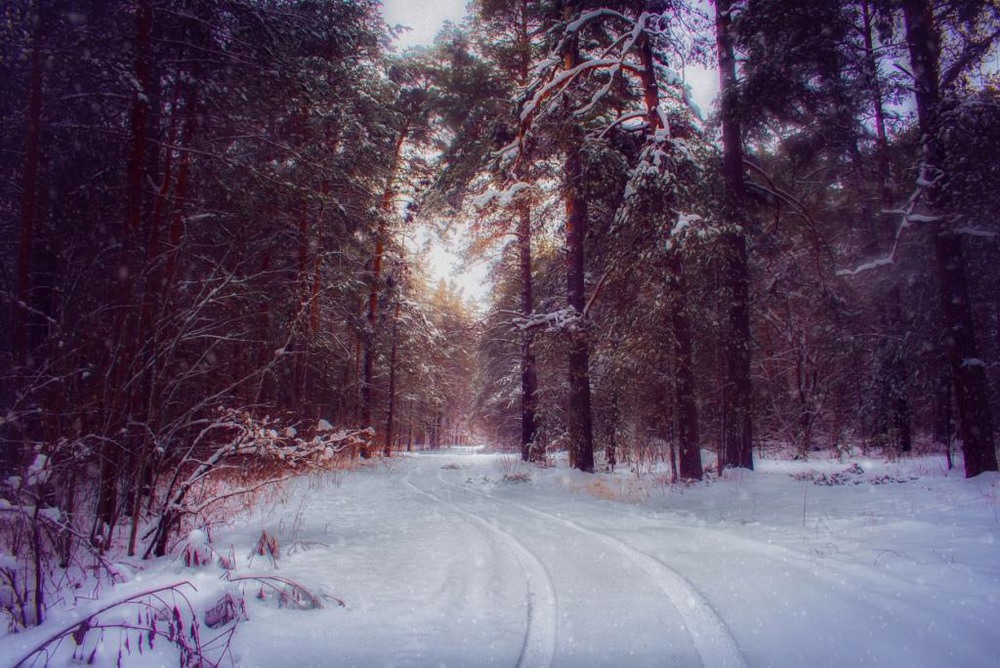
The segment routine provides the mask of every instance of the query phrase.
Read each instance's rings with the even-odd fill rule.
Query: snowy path
[[[805,470],[843,471],[847,464],[835,462],[761,462],[761,471],[703,485],[670,488],[630,473],[587,475],[564,468],[519,467],[512,459],[459,449],[391,458],[345,474],[302,478],[277,497],[263,502],[256,516],[213,531],[216,549],[237,554],[239,573],[272,573],[343,600],[347,606],[294,611],[256,600],[253,588],[244,589],[250,620],[238,627],[231,649],[240,666],[584,666],[780,666],[883,665],[953,667],[998,665],[996,620],[1000,617],[1000,475],[968,481],[931,471],[931,461],[911,461],[912,476],[895,464],[864,460],[865,476],[903,475],[905,484],[873,484],[859,475],[856,484],[826,488],[787,475]],[[191,602],[206,608],[227,588],[217,565],[187,570],[175,560],[162,560],[106,594],[115,597],[187,579],[199,588]],[[52,631],[52,627],[0,638],[0,658],[20,655]],[[277,563],[246,559],[263,529],[279,538],[283,554]],[[125,665],[171,664],[158,655],[134,656]],[[113,665],[117,645],[110,638],[102,658]],[[80,611],[67,610],[63,620],[76,619]]]
[[[1000,479],[978,483],[940,478],[924,484],[822,488],[790,479],[782,469],[713,485],[664,491],[638,505],[618,501],[635,478],[584,475],[574,471],[521,468],[531,482],[504,481],[512,461],[458,449],[400,457],[344,476],[342,486],[299,491],[259,522],[267,527],[299,526],[294,539],[325,546],[287,556],[279,565],[282,575],[307,582],[347,601],[348,608],[299,613],[251,608],[251,632],[241,631],[235,645],[245,665],[271,665],[292,654],[298,665],[397,666],[834,666],[868,664],[951,666],[995,665],[995,621],[1000,603],[1000,531],[995,498]],[[300,615],[293,629],[280,626],[290,613]],[[253,529],[241,540],[252,543]]]
[[[526,629],[516,666],[552,666],[557,636],[556,625],[557,601],[552,580],[546,567],[537,556],[512,534],[500,528],[492,521],[468,511],[463,508],[417,486],[409,480],[410,474],[403,478],[405,484],[432,500],[448,506],[460,515],[503,539],[516,556],[523,569],[526,582]]]
[[[408,474],[406,480],[417,479],[419,490],[476,524],[501,533],[521,560],[531,598],[522,603],[529,617],[525,645],[530,650],[517,665],[534,666],[557,665],[582,665],[594,660],[602,664],[625,659],[629,665],[662,665],[666,662],[683,665],[701,665],[698,653],[673,601],[656,595],[656,583],[642,563],[629,556],[620,560],[622,545],[544,512],[494,499],[481,491],[445,480],[439,463],[432,466],[420,465]],[[465,471],[447,471],[461,476]]]
[[[701,592],[682,575],[662,561],[606,533],[585,527],[570,520],[519,503],[507,502],[512,506],[530,514],[556,524],[555,529],[566,529],[592,537],[609,546],[640,567],[667,596],[680,614],[703,665],[707,666],[736,667],[748,665],[725,624]],[[461,489],[458,485],[445,481],[439,473],[438,480],[451,487]],[[489,497],[485,493],[472,489],[473,493]],[[556,535],[555,540],[560,543],[564,542],[565,536],[561,539]]]

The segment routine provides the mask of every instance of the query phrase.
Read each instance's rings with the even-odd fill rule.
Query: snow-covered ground
[[[282,606],[256,581],[226,582],[217,563],[190,569],[178,559],[151,564],[127,583],[103,592],[101,601],[80,601],[70,609],[57,610],[43,627],[0,638],[0,663],[12,664],[43,640],[106,604],[149,589],[187,579],[186,598],[199,617],[227,591],[244,593],[248,620],[237,626],[222,665],[263,666],[644,666],[854,666],[1000,666],[1000,477],[994,474],[966,481],[935,459],[800,462],[761,460],[755,473],[739,472],[705,484],[666,486],[655,474],[579,474],[560,464],[547,470],[519,465],[510,457],[459,448],[397,457],[339,476],[298,480],[278,501],[212,535],[215,550],[237,556],[235,573],[283,577],[328,597],[320,610]],[[101,666],[116,662],[124,636],[131,634],[124,665],[159,665],[177,660],[165,641],[140,653],[134,632],[107,629],[94,657]],[[279,539],[281,558],[249,557],[264,530]],[[66,665],[74,644],[67,637],[53,665]],[[101,634],[89,629],[81,655],[89,655]],[[98,618],[108,622],[129,617],[116,609]],[[203,643],[218,632],[201,628]]]

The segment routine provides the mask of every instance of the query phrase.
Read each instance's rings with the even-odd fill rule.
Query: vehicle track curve
[[[694,584],[678,572],[660,560],[606,533],[585,527],[574,522],[520,503],[497,497],[478,490],[470,489],[446,480],[439,471],[438,479],[444,484],[467,493],[487,498],[493,501],[509,505],[559,524],[600,541],[629,559],[649,575],[652,580],[667,596],[685,624],[688,633],[704,666],[742,668],[749,665],[728,627],[707,599]]]
[[[542,561],[514,535],[490,521],[466,510],[454,503],[420,487],[411,481],[409,472],[402,480],[407,487],[449,508],[467,521],[482,528],[508,545],[525,574],[526,586],[526,630],[516,665],[520,668],[552,665],[555,655],[557,640],[557,620],[558,602],[551,576]]]

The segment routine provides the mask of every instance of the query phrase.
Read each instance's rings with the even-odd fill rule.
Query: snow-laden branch
[[[519,181],[501,189],[490,189],[481,195],[475,198],[473,202],[474,207],[478,209],[485,209],[491,206],[497,206],[502,209],[510,207],[514,202],[518,195],[524,192],[530,191],[533,186],[529,183]]]
[[[902,209],[886,212],[896,214],[900,216],[891,248],[888,255],[864,263],[852,269],[844,269],[836,271],[836,276],[855,276],[871,270],[894,264],[903,233],[913,222],[937,222],[938,217],[926,216],[916,213],[917,207],[925,192],[936,185],[939,177],[929,177],[928,168],[925,163],[916,181],[916,188],[910,196]]]
[[[587,60],[570,69],[562,71],[551,80],[540,88],[522,108],[520,116],[522,123],[528,123],[537,115],[539,107],[544,101],[568,87],[581,73],[607,68],[623,69],[636,74],[641,74],[643,69],[639,66],[626,62],[619,58],[604,58]]]
[[[682,240],[693,233],[699,238],[704,238],[707,234],[706,230],[698,225],[706,220],[699,214],[680,212],[665,241],[665,248],[668,252],[679,246]]]
[[[607,8],[601,8],[582,13],[578,18],[567,24],[564,34],[564,41],[573,37],[585,26],[601,18],[606,17],[615,18],[626,23],[632,23],[632,19],[615,10]]]
[[[174,465],[174,476],[167,488],[157,521],[144,538],[154,536],[147,549],[146,557],[154,551],[163,553],[168,535],[183,516],[193,514],[220,499],[211,499],[196,506],[190,505],[187,500],[193,489],[222,467],[225,461],[238,457],[246,457],[276,465],[283,469],[317,468],[340,452],[365,445],[372,435],[370,429],[358,430],[335,429],[325,421],[320,421],[314,430],[313,438],[302,438],[293,427],[282,428],[269,418],[257,418],[247,411],[219,407],[215,419],[200,421],[203,425],[183,458]],[[259,487],[258,483],[241,490],[226,492],[227,496],[250,492]],[[272,477],[272,482],[283,480],[286,476]]]
[[[549,333],[580,331],[583,325],[584,317],[576,308],[568,306],[559,310],[548,312],[535,312],[530,315],[513,319],[512,323],[517,330],[524,332],[540,330]]]
[[[954,229],[954,234],[959,235],[971,236],[992,239],[997,239],[1000,235],[997,231],[985,230],[977,228],[967,227],[962,227]]]

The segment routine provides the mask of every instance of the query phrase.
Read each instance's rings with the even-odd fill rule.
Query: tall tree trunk
[[[984,472],[998,470],[988,385],[983,364],[979,358],[960,236],[947,226],[943,220],[952,218],[947,194],[942,187],[946,158],[945,149],[939,136],[939,109],[941,101],[939,82],[939,37],[934,23],[933,8],[929,0],[904,0],[903,5],[907,41],[914,81],[919,125],[922,137],[923,159],[921,182],[927,184],[927,204],[934,219],[932,234],[941,303],[959,421],[959,431],[963,444],[966,477],[972,477]]]
[[[35,227],[38,215],[38,186],[41,145],[44,59],[42,54],[47,26],[44,7],[39,3],[34,9],[35,24],[30,57],[30,75],[28,96],[26,137],[21,179],[22,193],[20,217],[20,235],[17,259],[16,292],[13,313],[12,362],[17,372],[15,378],[5,378],[5,386],[0,392],[0,399],[5,407],[13,405],[17,393],[20,389],[20,369],[28,362],[30,306],[32,302],[33,262]],[[14,473],[21,460],[19,437],[3,438],[3,444],[0,448],[0,475],[6,476]]]
[[[391,341],[389,365],[389,380],[385,432],[385,440],[382,454],[386,457],[390,457],[392,453],[392,448],[396,399],[397,360],[398,344],[398,331],[401,302],[397,299],[394,311],[391,332]]]
[[[16,299],[14,310],[14,326],[13,349],[16,365],[24,364],[28,346],[28,327],[31,299],[33,243],[38,206],[38,182],[40,158],[44,64],[42,52],[47,24],[43,9],[38,6],[35,10],[35,27],[32,39],[25,150],[22,166],[22,187],[20,243],[18,253]]]
[[[895,209],[885,120],[884,95],[878,71],[878,57],[876,53],[874,37],[875,29],[870,0],[862,0],[862,29],[864,40],[864,57],[863,62],[875,128],[875,164],[880,190],[881,215],[873,216],[867,206],[863,212],[864,217],[872,221],[872,245],[875,254],[882,255],[892,247],[895,235],[895,219],[886,213]],[[883,389],[889,401],[889,428],[893,436],[895,448],[900,452],[911,451],[911,417],[907,386],[907,367],[904,342],[905,334],[901,307],[902,287],[897,276],[891,274],[885,278],[889,283],[888,289],[882,293],[879,306],[884,334],[885,349],[881,367],[885,375]],[[856,187],[863,193],[864,181],[862,158],[856,146],[852,154],[856,165],[857,181]],[[880,219],[881,225],[873,224]]]
[[[674,248],[669,251],[666,280],[669,293],[669,322],[672,334],[672,347],[675,369],[673,380],[673,395],[675,430],[679,448],[679,466],[671,469],[685,479],[703,479],[703,470],[700,453],[698,413],[695,391],[693,353],[690,323],[687,308],[687,289],[683,274],[683,260],[680,249]],[[659,106],[659,88],[651,45],[648,36],[643,34],[639,48],[645,106],[647,114],[647,141],[655,141],[656,132],[664,129]]]
[[[402,151],[409,132],[409,123],[407,119],[397,136],[386,184],[382,197],[378,228],[376,232],[375,249],[372,264],[372,277],[367,309],[367,329],[364,344],[362,390],[362,426],[373,428],[374,395],[373,390],[379,303],[379,295],[381,287],[383,259],[388,232],[388,222],[393,213],[395,191],[394,187],[402,157]],[[371,455],[366,446],[362,446],[362,456],[366,458]]]
[[[884,94],[878,72],[878,62],[874,42],[874,21],[869,0],[862,0],[862,14],[865,49],[864,66],[868,80],[868,87],[872,97],[872,106],[876,135],[876,158],[883,204],[892,209],[893,197],[891,182],[891,169],[888,151],[888,140],[885,119]]]
[[[168,237],[169,241],[164,290],[165,301],[168,301],[176,281],[180,248],[184,238],[184,214],[190,183],[191,162],[190,153],[197,127],[199,95],[196,83],[191,83],[186,87],[184,109],[184,123],[182,135],[176,186],[174,192],[173,210]],[[194,72],[195,81],[200,70],[196,68]]]
[[[716,32],[720,79],[721,113],[723,141],[723,170],[725,193],[723,209],[725,229],[719,240],[722,256],[722,293],[727,302],[721,344],[723,361],[722,414],[722,441],[719,457],[720,469],[727,467],[753,468],[752,445],[752,385],[750,376],[751,348],[749,293],[750,282],[746,232],[744,228],[746,220],[742,135],[738,111],[736,62],[732,37],[731,0],[716,0]]]
[[[296,351],[293,364],[293,390],[292,403],[298,411],[303,412],[307,398],[305,394],[306,378],[309,372],[310,342],[310,330],[307,319],[310,310],[311,256],[314,251],[312,247],[312,236],[309,223],[308,198],[303,197],[298,204],[298,234],[299,240],[297,273],[298,277],[298,296],[301,321],[294,324],[295,329],[294,346]]]
[[[567,302],[580,318],[578,324],[569,335],[569,397],[568,432],[571,462],[574,467],[582,471],[593,472],[594,468],[588,338],[585,325],[585,245],[588,208],[585,192],[583,162],[584,141],[581,132],[575,126],[571,131],[564,167],[564,181],[566,214],[565,233],[567,272]],[[569,71],[580,63],[578,47],[574,39],[564,58],[564,68]]]
[[[520,363],[521,369],[521,456],[524,461],[541,461],[544,453],[538,438],[537,397],[538,387],[536,359],[534,353],[534,332],[526,328],[522,334]],[[533,297],[531,203],[526,199],[522,199],[516,204],[520,283],[520,311],[524,318],[529,318],[534,309]],[[531,56],[531,37],[528,22],[529,0],[521,0],[518,9],[516,40],[519,48],[517,66],[518,85],[526,86],[530,78]],[[519,130],[524,141],[524,127]]]
[[[136,31],[134,43],[133,73],[138,86],[133,102],[130,119],[130,149],[126,175],[126,204],[121,236],[123,260],[119,275],[118,315],[116,319],[116,330],[120,343],[111,361],[110,386],[106,391],[111,393],[104,403],[111,419],[109,427],[125,427],[132,402],[126,386],[138,353],[137,326],[133,312],[133,290],[140,266],[135,256],[136,240],[141,229],[143,189],[146,173],[146,156],[151,82],[152,36],[152,0],[136,0]],[[93,537],[104,550],[119,512],[118,487],[123,474],[125,444],[110,439],[103,447],[99,490]],[[130,439],[126,429],[124,439]]]
[[[669,261],[668,272],[668,283],[670,290],[670,319],[673,332],[673,354],[675,362],[675,371],[673,380],[674,410],[679,457],[677,472],[682,479],[703,479],[703,469],[701,460],[698,411],[696,399],[691,326],[687,310],[688,306],[686,287],[679,252],[674,250]]]
[[[524,461],[540,461],[542,453],[536,442],[537,434],[536,408],[538,387],[535,356],[533,350],[533,333],[526,328],[522,334],[521,347],[521,456]],[[519,265],[521,284],[520,303],[522,317],[529,318],[533,311],[533,296],[531,246],[531,212],[529,202],[523,201],[517,204]]]

